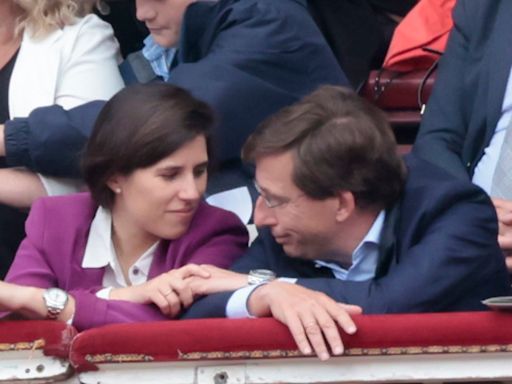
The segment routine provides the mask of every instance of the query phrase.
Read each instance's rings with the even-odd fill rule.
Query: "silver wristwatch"
[[[248,277],[248,284],[250,285],[254,285],[272,281],[276,278],[276,274],[273,271],[265,269],[256,269],[254,270],[250,270]]]
[[[50,320],[54,320],[58,318],[59,315],[65,307],[67,303],[68,299],[68,294],[63,290],[59,288],[49,288],[44,291],[43,296],[44,301],[47,309],[47,313],[46,318]]]

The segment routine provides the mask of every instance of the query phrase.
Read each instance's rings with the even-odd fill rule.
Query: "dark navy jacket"
[[[441,59],[435,85],[424,115],[414,150],[417,154],[442,167],[459,177],[466,179],[471,176],[485,149],[489,144],[501,114],[504,95],[512,63],[512,2],[507,0],[459,0],[454,10],[454,25],[445,53]]]
[[[274,270],[279,277],[296,277],[300,285],[325,293],[337,301],[362,306],[364,313],[387,313],[480,310],[485,309],[480,300],[493,296],[510,295],[511,291],[503,256],[497,242],[497,221],[494,208],[486,194],[478,187],[469,182],[455,178],[444,170],[414,156],[408,156],[407,163],[409,172],[404,192],[399,202],[388,210],[380,242],[380,253],[375,279],[361,282],[345,281],[334,278],[329,269],[316,267],[313,261],[294,259],[285,255],[282,249],[273,239],[268,230],[263,230],[248,252],[232,266],[231,270],[246,273],[252,269],[264,268]],[[203,317],[225,317],[225,306],[232,292],[226,292],[205,297],[194,304],[185,314],[184,318]]]
[[[183,87],[213,106],[218,115],[219,123],[213,134],[214,157],[219,163],[239,158],[240,148],[246,138],[263,119],[281,108],[294,102],[324,84],[347,85],[347,80],[330,49],[308,13],[305,0],[221,0],[217,2],[197,2],[190,5],[186,12],[183,23],[177,63],[172,69],[170,82]],[[17,119],[6,123],[7,162],[12,166],[24,166],[44,174],[59,176],[75,176],[79,174],[77,164],[78,154],[88,136],[102,103],[94,102],[76,108],[67,112],[56,106],[37,109],[26,119]]]

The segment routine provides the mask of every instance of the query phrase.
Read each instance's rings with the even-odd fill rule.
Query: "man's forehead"
[[[292,180],[293,168],[293,155],[289,152],[283,152],[283,153],[264,155],[260,156],[255,162],[256,168],[256,180],[259,186],[264,190],[269,192],[273,192],[281,194],[288,192],[287,189],[293,188],[297,188]]]

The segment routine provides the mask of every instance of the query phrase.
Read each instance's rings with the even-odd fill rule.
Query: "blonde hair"
[[[68,25],[73,25],[77,17],[82,17],[91,12],[93,7],[96,2],[95,0],[12,0],[22,10],[22,14],[18,20],[17,33],[21,33],[24,29],[28,29],[33,37],[43,37],[56,30],[61,29]]]

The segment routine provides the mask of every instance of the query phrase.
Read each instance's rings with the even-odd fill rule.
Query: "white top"
[[[105,288],[97,292],[97,296],[104,299],[109,299],[109,295],[112,288],[126,287],[132,285],[140,285],[147,281],[150,267],[157,247],[159,242],[154,244],[140,256],[136,262],[131,266],[128,272],[128,276],[130,281],[126,281],[116,255],[115,249],[112,242],[112,218],[109,211],[99,206],[91,225],[82,263],[82,268],[105,268],[105,272],[102,284]]]
[[[124,86],[118,67],[121,58],[118,44],[114,37],[112,27],[95,15],[91,14],[80,19],[74,24],[55,31],[41,39],[33,38],[28,30],[24,32],[22,41],[10,80],[9,91],[9,113],[11,118],[27,117],[34,108],[57,104],[65,109],[69,109],[93,100],[108,100]],[[67,193],[77,190],[76,186],[67,186],[63,189],[59,188],[59,180],[40,176],[49,195]]]
[[[502,113],[488,147],[485,148],[484,153],[482,157],[476,166],[472,179],[473,183],[479,186],[490,195],[493,176],[498,162],[506,131],[512,119],[512,67],[508,79],[502,106]]]

